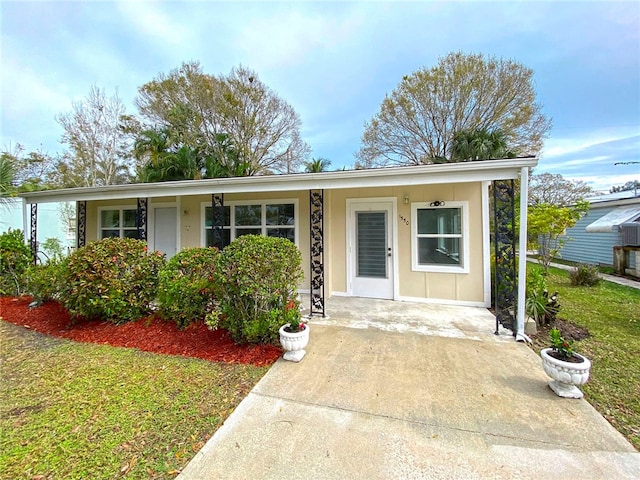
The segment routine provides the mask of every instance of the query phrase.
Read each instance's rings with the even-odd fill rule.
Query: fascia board
[[[362,170],[230,178],[144,184],[115,185],[103,187],[88,187],[24,193],[20,195],[29,203],[41,203],[71,201],[114,200],[130,198],[150,198],[218,193],[254,193],[319,189],[336,189],[393,186],[428,185],[442,183],[460,183],[518,178],[521,167],[533,167],[538,163],[536,158],[497,160],[411,167],[397,167]]]

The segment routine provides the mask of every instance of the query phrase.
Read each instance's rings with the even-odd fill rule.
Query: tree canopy
[[[624,185],[612,186],[610,190],[610,193],[615,193],[619,192],[636,190],[640,189],[640,181],[636,180],[632,180],[625,183]]]
[[[529,205],[535,205],[546,204],[564,207],[576,204],[594,191],[584,181],[578,180],[570,180],[566,179],[560,174],[543,173],[531,176],[529,186]]]
[[[542,107],[536,100],[532,70],[515,61],[458,52],[440,58],[437,65],[428,69],[423,68],[403,77],[400,83],[383,101],[379,111],[365,126],[360,149],[356,155],[360,165],[368,167],[391,164],[414,165],[433,163],[434,159],[452,160],[454,137],[461,132],[501,131],[509,151],[514,155],[535,155],[540,151],[544,139],[552,124],[542,112]]]
[[[66,186],[93,186],[125,183],[130,180],[132,163],[130,156],[132,137],[123,125],[126,108],[116,93],[110,97],[98,87],[92,86],[87,97],[81,101],[72,102],[72,111],[61,114],[56,117],[57,122],[64,128],[62,143],[67,144],[70,148],[59,160],[57,168],[59,178],[56,183]]]
[[[294,109],[260,80],[255,72],[241,66],[233,68],[229,75],[216,76],[204,74],[198,62],[189,62],[167,74],[161,74],[155,79],[140,87],[136,103],[143,124],[147,130],[164,131],[178,149],[187,146],[206,158],[218,160],[225,171],[237,171],[239,165],[246,174],[285,173],[297,171],[308,155],[310,149],[300,138],[301,121]],[[231,148],[236,156],[229,157],[228,153]],[[232,159],[236,164],[225,164]]]

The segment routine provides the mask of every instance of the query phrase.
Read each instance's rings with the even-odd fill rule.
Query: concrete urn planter
[[[310,328],[308,324],[306,324],[303,330],[294,333],[288,332],[285,329],[289,327],[290,323],[288,323],[279,328],[280,342],[285,351],[283,358],[286,360],[294,362],[300,362],[306,353],[305,348],[309,341],[309,336]]]
[[[575,356],[583,361],[575,363],[559,360],[548,354],[553,350],[550,348],[546,348],[541,351],[542,363],[545,372],[552,380],[548,381],[549,386],[558,396],[568,398],[582,398],[584,393],[576,387],[585,384],[589,377],[591,362],[584,356],[574,353]]]

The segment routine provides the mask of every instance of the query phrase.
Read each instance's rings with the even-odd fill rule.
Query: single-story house
[[[559,253],[563,259],[578,262],[582,262],[607,266],[615,266],[614,251],[626,257],[625,263],[629,270],[637,271],[640,266],[637,260],[640,249],[640,193],[632,190],[587,198],[591,206],[587,214],[577,222],[574,227],[567,229],[565,237],[565,242]]]
[[[40,242],[39,253],[40,260],[45,261],[46,259],[42,251],[41,245],[46,239],[53,238],[58,240],[64,251],[74,247],[76,243],[75,233],[75,218],[73,218],[73,213],[75,209],[73,202],[64,202],[62,203],[44,203],[38,211],[39,221],[37,234],[37,238]],[[0,233],[6,232],[10,229],[28,231],[25,227],[24,222],[23,202],[21,198],[17,197],[4,198],[2,204],[0,204]]]
[[[324,314],[324,298],[331,296],[352,296],[485,307],[491,306],[491,280],[490,189],[495,199],[495,254],[498,258],[497,309],[513,321],[509,326],[515,333],[524,331],[524,245],[520,245],[520,283],[516,277],[516,250],[514,226],[514,180],[520,178],[526,203],[528,171],[538,163],[536,157],[316,173],[304,173],[66,189],[24,193],[25,225],[37,223],[38,205],[49,202],[77,201],[78,246],[100,239],[115,236],[147,239],[150,248],[165,252],[169,257],[185,247],[208,246],[222,247],[243,234],[259,234],[289,238],[302,252],[305,277],[299,291],[311,293],[311,312]],[[526,208],[521,208],[520,239],[526,237]]]

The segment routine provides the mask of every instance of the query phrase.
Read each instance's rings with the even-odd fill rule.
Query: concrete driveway
[[[387,479],[391,478],[426,479],[555,479],[562,478],[599,479],[640,479],[640,454],[584,400],[560,399],[551,392],[537,356],[527,346],[492,334],[492,326],[468,336],[439,336],[379,328],[352,328],[324,323],[311,325],[311,339],[307,355],[299,365],[279,360],[179,476],[179,480],[212,479]]]

